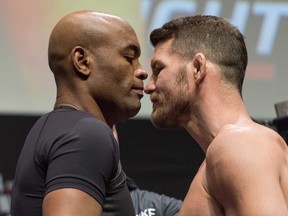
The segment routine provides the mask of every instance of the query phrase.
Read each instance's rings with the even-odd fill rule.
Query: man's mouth
[[[144,92],[143,94],[144,88],[142,87],[133,87],[132,90],[138,94],[141,98],[144,96]]]

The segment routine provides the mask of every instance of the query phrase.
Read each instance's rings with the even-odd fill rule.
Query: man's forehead
[[[155,47],[154,51],[154,55],[158,55],[159,53],[164,54],[162,53],[173,54],[172,49],[172,44],[173,46],[172,41],[173,43],[172,39],[168,39],[170,40],[166,40],[162,42],[159,42]]]
[[[172,41],[170,40],[168,41],[162,42],[156,45],[155,49],[154,50],[153,59],[157,59],[161,57],[162,56],[170,55],[174,55],[175,53],[174,51],[173,53],[172,46]]]

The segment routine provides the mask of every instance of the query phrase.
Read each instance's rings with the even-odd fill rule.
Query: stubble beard
[[[185,117],[189,112],[190,107],[191,99],[188,93],[188,85],[187,76],[185,68],[179,69],[179,74],[175,82],[175,85],[171,87],[157,96],[158,101],[156,103],[151,115],[151,121],[154,126],[158,128],[180,128],[183,124],[183,116]]]

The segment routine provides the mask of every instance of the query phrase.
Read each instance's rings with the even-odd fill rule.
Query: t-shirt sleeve
[[[84,118],[79,121],[72,129],[69,133],[65,134],[57,140],[55,141],[50,150],[48,160],[48,167],[46,179],[46,194],[53,190],[63,188],[73,188],[81,190],[94,197],[103,207],[107,185],[110,181],[117,170],[119,159],[119,151],[118,146],[114,138],[111,130],[107,125],[92,118]]]

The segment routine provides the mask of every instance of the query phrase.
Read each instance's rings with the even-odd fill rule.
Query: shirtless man
[[[245,42],[239,30],[220,17],[198,15],[175,19],[154,30],[150,36],[151,43],[155,48],[153,57],[151,61],[152,74],[143,91],[149,94],[153,105],[151,120],[156,127],[165,128],[184,127],[199,144],[205,153],[206,157],[191,184],[180,211],[179,216],[288,216],[288,151],[285,141],[274,131],[256,123],[250,118],[242,98],[242,86],[248,59]]]

